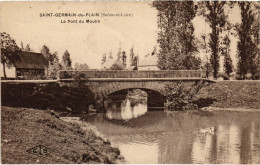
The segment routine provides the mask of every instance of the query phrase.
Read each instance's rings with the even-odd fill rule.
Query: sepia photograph
[[[260,164],[260,1],[192,0],[161,1],[157,0],[137,1],[80,1],[5,1],[0,1],[0,45],[1,61],[0,65],[1,89],[1,164]]]

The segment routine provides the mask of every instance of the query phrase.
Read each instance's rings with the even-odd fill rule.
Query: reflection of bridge
[[[204,73],[200,70],[171,70],[149,71],[105,71],[91,70],[89,71],[60,71],[59,76],[61,86],[62,85],[73,85],[73,82],[75,82],[75,78],[79,80],[82,79],[86,80],[86,82],[90,89],[95,95],[97,100],[103,100],[103,97],[113,93],[121,90],[132,89],[142,89],[154,92],[155,96],[161,95],[165,95],[165,85],[169,83],[177,83],[179,80],[190,86],[196,82],[203,80],[204,81],[210,81],[204,78]]]

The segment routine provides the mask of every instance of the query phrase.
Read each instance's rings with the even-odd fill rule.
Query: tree
[[[41,52],[46,59],[48,61],[49,61],[51,54],[49,48],[45,45],[44,44],[41,50]]]
[[[134,56],[135,56],[134,52],[134,48],[133,46],[130,50],[130,66],[134,66]]]
[[[167,70],[192,69],[196,69],[200,67],[198,66],[200,60],[194,55],[197,51],[195,40],[194,32],[194,28],[192,22],[191,22],[195,16],[196,10],[194,3],[191,1],[154,1],[152,5],[158,10],[158,25],[159,29],[158,37],[158,41],[160,48],[158,55],[158,66],[160,69]],[[197,62],[193,62],[194,59]],[[187,66],[188,61],[189,62],[188,67]]]
[[[10,35],[5,32],[1,32],[1,62],[3,65],[4,78],[6,79],[7,78],[6,73],[5,67],[9,68],[13,67],[12,66],[11,60],[17,56],[20,51],[20,50],[15,41],[15,40],[10,37]]]
[[[242,20],[241,24],[236,26],[236,29],[238,34],[239,40],[237,44],[237,49],[238,55],[237,53],[238,61],[238,70],[240,75],[244,80],[246,77],[246,75],[248,71],[248,66],[249,60],[248,55],[250,55],[251,51],[251,47],[252,41],[250,35],[250,30],[253,24],[253,20],[254,20],[252,13],[253,15],[251,8],[252,3],[248,2],[238,2],[238,5],[241,11],[241,14]]]
[[[254,51],[255,55],[256,53],[254,61],[254,65],[256,69],[254,70],[254,66],[253,68],[252,66],[251,71],[253,71],[253,69],[256,73],[257,71],[256,75],[258,72],[258,79],[260,79],[260,37],[259,39],[260,35],[260,26],[259,22],[260,18],[260,5],[259,3],[255,3],[255,6],[256,10],[254,11],[259,11],[255,13],[254,21],[252,29],[253,43],[255,45],[253,53]],[[253,78],[253,73],[252,76]]]
[[[25,48],[25,51],[31,51],[30,45],[28,43]]]
[[[71,69],[71,66],[72,62],[70,56],[70,52],[69,54],[68,50],[66,50],[63,55],[62,58],[62,65],[63,69],[67,70]]]
[[[213,70],[213,74],[214,78],[217,78],[218,70],[219,70],[220,44],[220,34],[224,27],[226,22],[227,22],[227,17],[225,14],[224,9],[225,1],[207,1],[203,2],[200,2],[199,4],[201,12],[201,15],[203,15],[210,26],[212,30],[212,32],[210,34],[209,43],[209,47],[211,51],[210,60],[211,65]]]
[[[106,54],[103,54],[103,56],[101,62],[102,66],[106,61]]]
[[[223,47],[221,49],[222,54],[224,57],[224,69],[225,73],[229,76],[227,77],[230,77],[230,73],[233,72],[233,67],[232,60],[230,56],[230,40],[228,36],[229,35],[226,35],[223,40]]]
[[[55,79],[59,76],[57,75],[59,70],[61,70],[62,67],[60,63],[59,64],[58,52],[56,52],[52,54],[50,53],[49,52],[48,66],[46,75],[48,78]]]
[[[60,69],[61,71],[62,66],[60,65],[58,56],[55,56],[55,58],[53,58],[53,61],[52,64],[49,60],[49,64],[47,76],[48,77],[52,79],[54,79],[58,78],[58,73]]]
[[[77,70],[82,70],[80,71],[84,70],[88,70],[89,68],[89,67],[86,63],[82,64],[75,63],[74,69]]]
[[[139,56],[137,56],[139,55],[135,56],[133,61],[133,63],[134,61],[133,66],[137,67],[138,65],[139,60]]]
[[[52,64],[54,64],[55,60],[58,59],[58,53],[57,51],[53,53],[50,53],[48,61]],[[59,61],[60,60],[58,60],[58,61]]]
[[[126,57],[127,59],[126,52],[124,51],[122,51],[122,62],[125,67],[126,67]]]
[[[255,72],[259,73],[257,74],[259,80],[260,78],[260,37],[259,39],[260,35],[260,26],[259,22],[260,18],[260,5],[258,2],[258,6],[256,3],[255,6],[256,10],[254,11],[259,11],[255,13],[256,16],[255,17],[252,29],[253,37],[253,44],[255,45],[253,53],[254,52],[256,55],[256,56],[254,60],[255,64],[254,62],[256,68]],[[250,69],[253,70],[253,67]],[[253,77],[253,74],[252,75]]]
[[[112,59],[113,59],[112,51],[109,52],[109,57],[107,58]]]
[[[206,76],[206,78],[208,78],[210,73],[212,72],[212,68],[210,63],[208,59],[207,60],[202,67],[202,68],[205,72]]]
[[[120,61],[121,57],[121,52],[122,54],[121,49],[121,47],[120,47],[117,54],[117,59],[119,59]]]
[[[242,21],[241,24],[236,26],[236,28],[238,35],[239,39],[237,47],[238,66],[239,74],[241,75],[242,79],[245,79],[248,72],[251,72],[252,78],[253,79],[255,79],[255,75],[259,64],[259,3],[255,2],[244,2],[240,1],[242,2],[237,2],[241,12]]]
[[[48,62],[48,66],[46,76],[53,79],[57,78],[57,74],[58,72],[61,68],[59,61],[58,54],[58,52],[51,53],[49,49],[46,45],[43,45],[42,50],[41,48],[41,52]]]
[[[21,40],[21,50],[24,50],[23,42]]]
[[[74,68],[74,70],[78,70],[76,69],[79,68],[79,64],[77,63],[75,63]]]
[[[206,41],[206,35],[202,34],[204,35],[201,35],[202,42],[199,43],[201,43],[200,46],[201,49],[204,50],[205,56],[205,58],[202,65],[202,69],[204,70],[206,74],[206,78],[208,78],[210,73],[212,72],[212,68],[210,62],[209,63],[208,52],[209,52],[208,47],[208,43]]]

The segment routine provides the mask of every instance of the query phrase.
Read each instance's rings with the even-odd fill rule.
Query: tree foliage
[[[121,50],[121,47],[120,47],[117,53],[117,59],[119,59],[120,61],[122,52]]]
[[[68,50],[66,50],[63,55],[62,58],[62,62],[61,62],[63,69],[68,70],[72,68],[72,65],[71,67],[72,63],[70,56],[70,52],[69,54]]]
[[[48,48],[47,45],[45,49],[44,47],[41,52],[44,53],[48,54],[47,55],[46,57],[49,59],[47,59],[48,63],[48,68],[46,68],[46,74],[45,74],[47,78],[54,79],[58,78],[58,73],[62,68],[61,64],[59,63],[58,52],[50,53]],[[44,51],[47,50],[46,52]]]
[[[201,40],[200,44],[200,48],[204,51],[205,55],[205,56],[204,60],[203,58],[202,67],[201,66],[202,70],[204,70],[206,74],[206,78],[209,78],[210,73],[212,72],[212,68],[210,63],[209,60],[208,55],[209,49],[208,51],[209,46],[208,48],[208,43],[206,41],[206,35],[202,34],[204,35],[201,35],[202,42]]]
[[[47,70],[48,74],[47,72],[47,77],[53,79],[57,79],[58,77],[58,73],[61,69],[62,67],[60,63],[59,64],[59,59],[57,55],[52,56],[55,57],[52,62],[50,61],[49,60],[49,65]]]
[[[158,25],[159,29],[158,37],[158,41],[160,48],[158,55],[158,66],[160,69],[167,70],[190,69],[199,69],[200,63],[200,59],[194,56],[197,51],[194,34],[194,29],[193,25],[191,21],[195,17],[196,9],[192,1],[154,1],[152,5],[158,10]]]
[[[130,50],[130,66],[134,66],[134,58],[135,56],[134,52],[134,48],[133,46]]]
[[[41,50],[41,52],[46,59],[48,62],[51,54],[49,48],[45,45],[44,44]]]
[[[106,53],[104,53],[102,57],[101,64],[103,65],[106,61]]]
[[[88,70],[89,68],[89,66],[85,63],[81,64],[75,63],[74,70],[80,70],[78,71]]]
[[[20,49],[17,45],[15,41],[10,35],[5,32],[1,32],[1,62],[3,65],[4,78],[6,79],[7,78],[6,75],[5,67],[9,67],[8,68],[12,67],[12,58],[15,58],[17,56],[20,51]]]
[[[113,59],[112,51],[110,51],[109,54],[108,58],[111,59]]]
[[[28,43],[25,48],[25,51],[29,51],[27,52],[31,51],[30,45]]]
[[[21,40],[21,50],[24,50],[23,42]]]
[[[248,72],[250,72],[253,80],[255,77],[256,72],[259,66],[259,7],[259,3],[254,2],[250,2],[240,1],[242,2],[237,2],[241,12],[242,21],[241,24],[236,26],[236,29],[238,34],[239,40],[237,46],[238,68],[238,72],[243,80],[244,79],[245,79]]]
[[[227,21],[227,17],[224,11],[225,6],[226,2],[224,1],[207,1],[203,2],[199,2],[198,5],[199,3],[200,14],[204,16],[206,20],[209,24],[212,30],[209,37],[209,46],[211,55],[210,56],[210,62],[213,70],[213,74],[214,78],[217,78],[219,68],[220,48],[220,33],[222,32]]]
[[[178,110],[184,110],[197,109],[198,107],[198,105],[194,104],[193,101],[194,96],[197,95],[200,90],[201,89],[202,89],[205,83],[203,82],[205,81],[200,81],[196,82],[193,84],[188,88],[187,87],[185,88],[184,84],[180,81],[176,84],[172,84],[174,83],[168,84],[167,83],[165,87],[166,93],[166,104],[165,106],[167,110],[175,111]]]
[[[122,51],[122,62],[125,67],[126,67],[126,58],[127,60],[126,52],[124,51]]]
[[[226,35],[223,40],[223,46],[221,48],[222,55],[224,56],[224,69],[225,73],[229,76],[227,77],[230,77],[230,73],[233,72],[233,67],[232,60],[230,56],[230,42],[231,42],[228,35]]]

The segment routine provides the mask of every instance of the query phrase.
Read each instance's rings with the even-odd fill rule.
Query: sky
[[[134,47],[135,52],[142,59],[146,54],[151,53],[153,49],[157,45],[157,35],[158,31],[157,24],[157,13],[156,9],[151,7],[151,1],[127,2],[102,2],[97,2],[0,2],[0,31],[9,33],[15,40],[19,47],[23,41],[24,48],[28,43],[34,52],[39,52],[44,44],[47,45],[52,53],[57,51],[60,59],[66,49],[69,51],[74,66],[75,63],[87,63],[91,68],[96,69],[100,68],[103,54],[112,51],[114,58],[120,46],[129,56],[130,48]],[[115,16],[97,17],[39,17],[44,13],[74,13],[78,14],[95,13],[115,14],[119,13],[131,15],[122,17]],[[209,33],[210,29],[202,17],[196,17],[193,21],[196,37],[200,37],[202,33]],[[235,58],[237,38],[231,37],[231,56]],[[238,9],[234,9],[229,14],[234,22],[238,22],[240,17]],[[100,20],[100,23],[79,23],[79,20],[87,20],[85,19],[96,20]],[[70,20],[77,20],[77,23],[60,23],[65,20],[67,22]],[[200,53],[201,59],[205,55]]]

